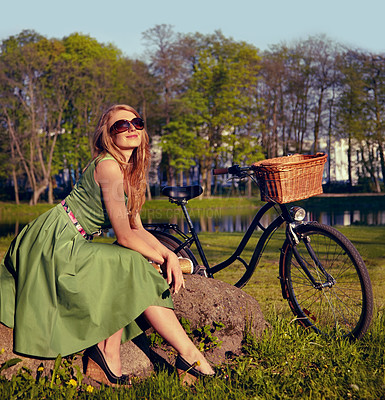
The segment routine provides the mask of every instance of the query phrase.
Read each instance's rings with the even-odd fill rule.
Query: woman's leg
[[[122,376],[122,367],[120,355],[120,349],[121,339],[123,331],[123,328],[108,338],[97,344],[100,350],[101,350],[108,365],[111,371],[117,376]]]
[[[143,313],[145,317],[152,327],[189,363],[192,364],[197,361],[199,361],[201,365],[194,367],[199,371],[206,374],[213,374],[214,372],[201,352],[196,347],[190,339],[176,317],[175,313],[172,309],[156,306],[150,306]]]
[[[150,324],[188,363],[192,364],[198,360],[201,364],[195,368],[205,374],[212,374],[214,372],[203,355],[196,347],[190,339],[176,317],[175,313],[172,309],[156,306],[150,306],[143,313],[145,318]],[[102,352],[108,365],[113,373],[120,377],[122,373],[122,368],[120,354],[120,346],[123,329],[121,329],[113,335],[99,343],[98,346]]]

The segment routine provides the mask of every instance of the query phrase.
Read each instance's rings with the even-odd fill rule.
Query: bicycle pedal
[[[206,267],[204,266],[199,266],[199,265],[195,267],[193,274],[202,276],[205,277],[209,277],[207,276]]]

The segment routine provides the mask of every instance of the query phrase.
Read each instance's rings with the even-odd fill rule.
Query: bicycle
[[[216,265],[210,266],[186,206],[189,200],[199,196],[203,191],[201,185],[164,187],[161,194],[169,197],[169,201],[181,207],[188,227],[188,233],[183,232],[177,224],[165,223],[145,224],[146,229],[152,233],[162,243],[181,257],[190,258],[194,267],[194,273],[213,278],[215,274],[230,266],[237,260],[244,266],[245,270],[241,277],[234,285],[239,288],[243,288],[253,275],[265,248],[271,237],[281,225],[285,224],[285,239],[280,251],[279,268],[279,277],[283,298],[287,300],[291,310],[302,326],[311,328],[318,333],[343,337],[351,339],[360,339],[367,331],[371,322],[373,311],[373,293],[369,275],[363,259],[350,240],[334,228],[314,221],[303,221],[306,213],[303,208],[296,206],[289,207],[277,202],[267,196],[266,203],[257,212],[236,249],[230,257]],[[234,165],[232,167],[214,170],[214,174],[229,174],[238,179],[250,178],[261,187],[261,183],[255,177],[256,165],[241,167]],[[259,227],[262,231],[250,261],[246,262],[241,256],[254,231]],[[279,215],[267,226],[263,226],[261,222],[264,215],[274,207]],[[200,264],[190,248],[193,242],[202,262]]]

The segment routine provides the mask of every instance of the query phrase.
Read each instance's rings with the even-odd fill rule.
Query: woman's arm
[[[167,277],[167,282],[172,285],[176,293],[178,292],[181,287],[185,287],[184,281],[178,258],[173,252],[161,243],[150,233],[144,229],[139,213],[135,220],[135,226],[132,230],[158,252],[160,253],[165,260]]]
[[[133,230],[158,251],[164,257],[166,257],[169,253],[176,254],[172,252],[172,251],[165,246],[153,235],[144,228],[141,219],[140,215],[138,214],[135,219],[135,226]]]
[[[123,175],[117,163],[113,160],[105,160],[97,165],[94,174],[95,180],[101,188],[106,209],[117,239],[118,243],[123,246],[139,252],[145,257],[158,263],[163,265],[164,258],[159,251],[158,251],[147,242],[131,228],[128,218],[123,186]]]
[[[138,214],[136,220],[136,228],[132,230],[127,213],[127,208],[125,202],[123,179],[123,175],[118,164],[113,160],[105,160],[97,165],[94,174],[95,180],[101,188],[106,209],[117,239],[118,243],[123,246],[139,252],[145,257],[161,265],[167,263],[167,280],[168,284],[172,285],[172,289],[177,293],[184,285],[184,281],[177,257],[154,237],[144,229]]]

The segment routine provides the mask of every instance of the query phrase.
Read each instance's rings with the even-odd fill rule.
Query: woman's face
[[[140,146],[142,140],[142,136],[143,130],[137,130],[130,122],[128,129],[123,132],[119,133],[111,133],[111,136],[114,143],[121,151],[132,150]],[[117,121],[121,120],[125,120],[130,121],[138,117],[133,113],[126,110],[117,110],[112,116],[110,123],[110,127]]]

